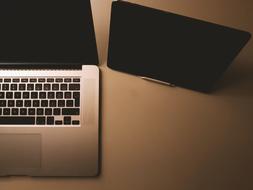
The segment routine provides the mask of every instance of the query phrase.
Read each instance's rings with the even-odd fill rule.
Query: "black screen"
[[[0,64],[3,65],[6,63],[12,64],[19,63],[29,63],[36,64],[40,63],[59,64],[67,64],[71,63],[76,64],[98,64],[96,45],[93,24],[90,2],[89,0],[0,0]]]
[[[137,5],[125,2],[114,2],[112,5],[109,52],[108,57],[108,66],[114,69],[136,75],[149,77],[192,89],[203,91],[207,91],[222,74],[227,68],[231,62],[250,38],[249,33],[218,25],[198,20]]]

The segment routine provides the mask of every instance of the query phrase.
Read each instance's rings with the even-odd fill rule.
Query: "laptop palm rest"
[[[4,175],[28,175],[32,174],[33,171],[40,168],[41,166],[41,135],[39,134],[0,134],[0,168],[2,169],[1,174]]]

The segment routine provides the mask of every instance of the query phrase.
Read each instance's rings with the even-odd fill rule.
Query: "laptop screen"
[[[148,77],[192,89],[203,91],[207,91],[222,74],[249,39],[250,35],[249,33],[222,26],[191,18],[138,5],[122,1],[113,2],[112,8],[109,51],[108,58],[108,65],[110,68],[136,75]]]
[[[4,65],[6,63],[12,64],[19,63],[30,63],[34,64],[43,63],[49,63],[62,64],[66,63],[83,64],[98,64],[96,45],[93,24],[90,2],[89,0],[0,0],[0,65]]]

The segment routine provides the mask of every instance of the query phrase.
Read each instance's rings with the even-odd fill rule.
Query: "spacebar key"
[[[34,125],[35,123],[35,118],[33,117],[0,117],[0,125]]]

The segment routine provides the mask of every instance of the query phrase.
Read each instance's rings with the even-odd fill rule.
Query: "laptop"
[[[99,79],[98,60],[90,0],[1,0],[0,5],[0,122],[0,176],[18,175],[31,176],[96,176],[99,171],[98,131],[99,99]]]
[[[131,3],[124,1],[117,1],[112,3],[110,34],[108,60],[108,66],[113,69],[119,71],[139,76],[145,79],[147,79],[165,84],[169,84],[203,92],[211,92],[219,79],[231,64],[233,60],[239,53],[246,44],[250,38],[250,33],[240,30],[184,16]]]

